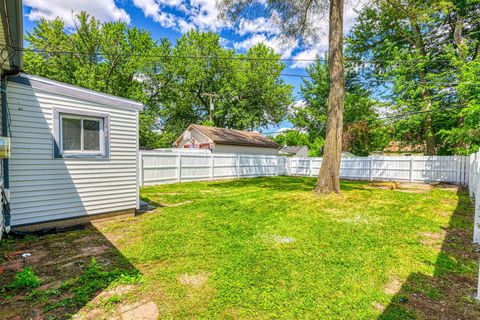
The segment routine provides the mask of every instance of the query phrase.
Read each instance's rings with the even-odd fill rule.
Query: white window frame
[[[53,153],[53,158],[76,158],[99,159],[108,159],[110,156],[110,142],[109,133],[110,115],[101,113],[63,108],[53,107],[53,134],[54,138]],[[81,119],[81,150],[63,150],[63,129],[62,122],[64,118],[75,119]],[[99,129],[100,149],[99,151],[91,150],[83,150],[84,147],[83,120],[92,120],[99,121]]]
[[[75,154],[86,155],[103,156],[105,153],[105,144],[104,123],[104,119],[101,117],[97,117],[83,116],[70,114],[60,113],[60,123],[59,127],[60,131],[59,133],[60,141],[60,152],[63,154]],[[63,150],[63,119],[71,119],[80,120],[80,150]],[[99,121],[99,144],[100,150],[84,150],[84,128],[83,121],[86,120]]]

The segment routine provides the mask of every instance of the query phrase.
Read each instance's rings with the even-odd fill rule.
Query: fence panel
[[[140,151],[141,176],[140,180],[142,185],[147,185],[187,181],[280,175],[305,176],[318,176],[323,158],[287,158],[279,156],[269,155],[223,154],[177,154],[166,152],[160,152]],[[342,158],[340,172],[341,178],[346,179],[369,180],[388,180],[418,182],[447,182],[465,185],[476,185],[480,162],[479,157],[474,155],[468,157],[456,156],[370,157],[360,157]],[[472,197],[475,191],[471,188]]]
[[[142,186],[168,183],[194,181],[249,177],[282,175],[287,173],[287,161],[285,157],[270,155],[225,154],[177,154],[169,152],[147,151],[140,151],[140,182]]]
[[[457,156],[434,156],[392,157],[360,157],[342,158],[340,172],[340,177],[346,179],[369,180],[388,180],[418,182],[446,182],[460,184],[467,184],[468,180],[467,172],[468,164],[467,157]],[[322,159],[320,158],[290,158],[287,173],[296,176],[314,176],[318,175]]]

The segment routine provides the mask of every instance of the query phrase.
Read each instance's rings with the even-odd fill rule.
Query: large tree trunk
[[[424,122],[424,133],[423,137],[425,141],[427,155],[437,155],[437,144],[435,131],[433,125],[432,113],[428,113],[432,110],[432,100],[430,91],[427,84],[427,75],[428,71],[424,65],[419,71],[420,86],[422,91],[421,95],[424,106],[422,111],[426,111],[427,113],[426,118]],[[419,24],[417,22],[415,17],[409,16],[411,26],[414,37],[415,46],[419,51],[423,58],[427,59],[427,54],[423,37]]]
[[[330,88],[328,102],[328,114],[326,138],[326,142],[324,150],[323,159],[317,183],[315,190],[317,193],[328,194],[333,192],[340,193],[340,181],[339,177],[342,146],[343,117],[345,89],[344,78],[343,51],[343,14],[344,0],[330,0],[329,29],[329,49],[328,58],[330,78]]]

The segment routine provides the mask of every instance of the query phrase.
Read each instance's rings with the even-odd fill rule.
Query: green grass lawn
[[[382,189],[365,182],[342,182],[342,196],[319,197],[312,192],[315,178],[285,177],[272,177],[213,182],[199,182],[147,187],[141,190],[141,198],[159,206],[155,211],[138,216],[99,223],[90,235],[87,230],[70,233],[69,243],[77,243],[81,254],[71,253],[75,258],[85,253],[80,246],[95,241],[97,248],[104,248],[106,242],[112,245],[109,260],[98,255],[98,271],[92,272],[88,262],[76,264],[77,268],[61,286],[56,303],[66,310],[46,304],[42,306],[61,318],[61,312],[77,312],[68,303],[75,301],[77,308],[93,297],[90,293],[107,287],[109,279],[118,279],[119,272],[110,270],[115,265],[129,265],[141,278],[125,299],[129,301],[153,301],[158,308],[160,318],[239,319],[480,319],[480,305],[471,298],[475,291],[477,268],[477,256],[471,243],[473,224],[473,208],[466,192],[450,188],[415,189]],[[90,308],[113,310],[123,300],[122,296],[110,296],[104,307],[90,304]],[[41,279],[52,268],[33,267]],[[55,235],[50,242],[53,249],[64,235]],[[58,263],[58,270],[66,270],[63,261]],[[91,285],[100,274],[99,286]],[[123,264],[111,263],[114,256]],[[101,313],[95,313],[94,319],[102,319]],[[72,288],[64,291],[65,283]],[[43,248],[49,246],[38,240]]]
[[[434,306],[421,306],[429,301],[433,304],[444,301],[451,306],[452,316],[467,307],[466,315],[478,314],[478,305],[471,298],[474,289],[477,264],[470,240],[472,227],[472,207],[466,193],[436,188],[426,193],[417,193],[378,189],[361,182],[342,182],[342,196],[320,197],[311,192],[316,179],[292,177],[273,177],[216,182],[186,183],[142,188],[141,195],[143,199],[161,206],[152,214],[147,214],[127,226],[123,223],[107,225],[104,231],[113,234],[121,232],[124,236],[118,243],[118,247],[127,260],[136,265],[144,276],[144,291],[153,296],[164,317],[225,318],[264,318],[369,319],[379,317],[387,319],[403,319],[435,314]],[[464,286],[452,294],[449,288],[460,280]]]

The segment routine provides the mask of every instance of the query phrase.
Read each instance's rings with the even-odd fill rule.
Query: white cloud
[[[296,48],[297,42],[292,40],[286,42],[281,39],[277,36],[273,36],[269,37],[262,33],[258,33],[260,34],[255,34],[248,38],[242,41],[234,43],[234,48],[238,50],[242,50],[246,51],[253,46],[259,43],[263,43],[268,46],[272,48],[276,53],[280,53],[282,58],[289,58],[292,54],[293,50]]]
[[[194,29],[196,28],[194,24],[186,21],[187,20],[182,19],[178,19],[177,24],[178,22],[178,29],[179,29],[181,33],[186,33],[192,29]]]
[[[239,23],[236,31],[239,35],[244,36],[248,34],[257,33],[263,33],[273,35],[277,34],[281,31],[272,18],[259,17],[252,20],[242,18]]]
[[[218,31],[229,25],[219,18],[219,13],[214,0],[192,0],[188,1],[176,0],[133,0],[134,5],[138,8],[143,11],[144,15],[151,18],[165,28],[173,28],[184,34],[193,28],[200,30],[205,30]],[[167,10],[172,12],[176,11],[177,14],[168,13]]]
[[[160,25],[166,28],[171,28],[177,25],[176,21],[175,16],[169,13],[162,11],[159,2],[155,0],[133,0],[134,5],[143,11],[144,15],[151,18],[156,22],[160,23]],[[172,5],[176,5],[176,2],[172,0],[173,1],[165,1]]]
[[[219,12],[216,6],[216,1],[212,0],[190,0],[191,7],[190,9],[192,14],[190,16],[192,23],[202,30],[209,30],[216,31],[228,26],[226,23],[219,18]]]
[[[26,15],[28,19],[33,21],[42,18],[49,20],[52,20],[58,17],[65,21],[66,25],[73,28],[75,15],[83,11],[85,11],[101,21],[118,21],[118,20],[130,23],[130,17],[124,9],[119,8],[113,0],[32,0],[24,0],[24,5],[31,8],[31,11]]]
[[[318,56],[323,57],[328,50],[328,18],[327,16],[322,19],[317,20],[319,21],[318,29],[323,31],[325,34],[318,43],[309,46],[305,48],[301,51],[296,54],[293,58],[298,60],[290,67],[295,68],[304,68],[314,62],[307,60],[314,60],[318,54]],[[347,34],[352,28],[356,20],[358,13],[366,4],[366,0],[359,0],[354,3],[348,3],[345,8],[344,17],[344,33]]]

